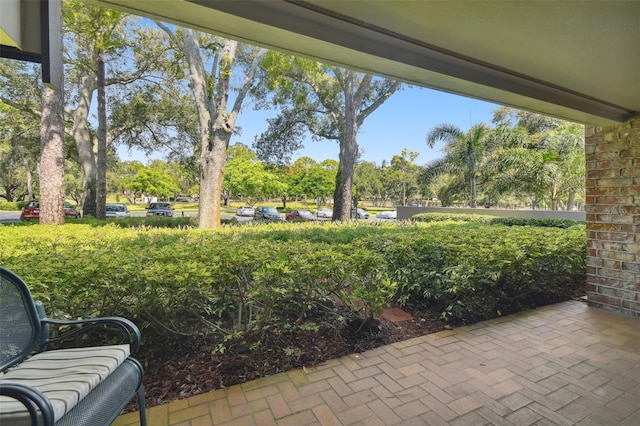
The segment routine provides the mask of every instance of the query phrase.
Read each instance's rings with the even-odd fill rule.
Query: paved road
[[[19,222],[20,212],[0,212],[0,223],[6,223]]]

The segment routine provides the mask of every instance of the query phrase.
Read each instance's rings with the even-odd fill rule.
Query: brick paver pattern
[[[640,318],[630,318],[586,306],[583,302],[571,301],[416,338],[330,361],[317,366],[294,370],[148,409],[150,426],[269,425],[582,425],[640,425]],[[120,416],[113,425],[124,426],[138,424],[138,413]]]

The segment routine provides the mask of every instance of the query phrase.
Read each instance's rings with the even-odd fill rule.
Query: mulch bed
[[[296,368],[313,366],[328,360],[442,330],[448,326],[444,321],[428,313],[411,311],[411,320],[398,316],[396,310],[390,315],[379,316],[364,325],[359,319],[338,324],[321,323],[317,331],[301,331],[291,332],[274,330],[260,340],[260,344],[250,347],[243,341],[227,342],[223,352],[219,347],[219,342],[203,340],[179,356],[151,363],[146,367],[144,383],[147,407],[153,406],[241,383]],[[137,410],[137,405],[132,404],[127,411]]]

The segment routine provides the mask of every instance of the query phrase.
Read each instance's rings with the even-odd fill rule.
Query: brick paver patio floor
[[[640,425],[640,318],[630,318],[588,307],[582,302],[572,301],[420,337],[334,360],[315,367],[295,370],[148,409],[150,426],[269,425],[542,425]],[[124,426],[138,424],[138,413],[120,416],[113,425]]]

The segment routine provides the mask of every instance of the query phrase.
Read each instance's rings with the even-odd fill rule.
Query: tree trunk
[[[33,189],[33,183],[32,174],[28,159],[26,158],[27,157],[23,158],[23,164],[25,168],[26,182],[26,186],[28,197],[29,201],[30,200],[34,198]]]
[[[568,211],[572,211],[575,207],[575,201],[576,193],[575,191],[571,191],[570,193],[569,191],[567,202],[567,209]]]
[[[338,175],[336,181],[336,188],[334,192],[334,200],[333,221],[343,221],[351,218],[351,210],[352,190],[354,169],[358,151],[357,140],[356,136],[358,131],[356,117],[357,113],[353,93],[353,72],[348,72],[344,81],[343,91],[345,96],[344,117],[342,125],[342,136],[340,146]]]
[[[40,182],[40,215],[39,219],[41,224],[64,224],[64,212],[63,208],[65,196],[64,175],[64,142],[65,138],[64,123],[64,82],[62,64],[62,33],[57,31],[52,31],[50,42],[50,75],[51,83],[43,85],[42,92],[42,111],[40,132],[41,140],[41,152],[38,167]],[[61,3],[51,2],[49,6],[49,19],[61,19]],[[53,23],[53,27],[61,28],[61,21],[59,26]]]
[[[201,177],[201,181],[199,221],[199,227],[206,229],[214,229],[220,226],[221,221],[222,193],[222,187],[226,165],[227,147],[231,136],[231,132],[217,127],[214,123],[214,132],[212,150],[203,150],[203,154],[201,158],[203,166],[203,173]],[[223,118],[218,113],[217,122]],[[203,206],[207,206],[205,210],[203,212]],[[206,192],[202,191],[204,187]]]
[[[105,73],[104,50],[100,47],[97,52],[97,90],[98,112],[98,144],[97,167],[96,202],[95,210],[97,219],[106,220],[106,179],[107,157],[107,128],[106,107],[105,84]],[[96,41],[100,46],[102,43],[102,33],[98,32]]]
[[[351,216],[352,187],[353,183],[353,174],[357,153],[357,141],[355,135],[355,130],[352,126],[350,131],[343,137],[343,142],[340,147],[339,162],[340,163],[334,196],[335,203],[334,206],[333,220],[340,220],[338,221],[348,220]],[[345,127],[349,127],[348,123]]]
[[[555,181],[552,186],[551,192],[550,209],[555,212],[558,208],[558,200],[557,187],[555,183]]]
[[[84,195],[83,206],[83,211],[84,215],[90,215],[96,218],[96,192],[97,180],[96,161],[93,146],[93,141],[89,130],[88,121],[89,112],[92,100],[92,93],[94,89],[94,79],[92,74],[82,77],[82,86],[80,90],[77,108],[74,113],[72,134],[76,143],[80,165],[83,171],[83,191]]]
[[[199,228],[212,229],[218,226],[219,218],[216,224],[214,210],[213,199],[215,191],[215,185],[211,178],[214,172],[214,163],[212,155],[213,148],[212,131],[212,105],[207,94],[206,79],[203,62],[199,50],[199,32],[189,29],[183,29],[184,52],[189,68],[189,84],[194,96],[199,121],[201,150],[200,173],[199,214]]]
[[[238,43],[231,40],[226,40],[222,49],[217,78],[215,102],[211,104],[215,110],[215,117],[212,129],[212,143],[202,147],[202,160],[206,167],[201,178],[201,186],[200,217],[199,228],[212,229],[219,227],[221,223],[222,190],[227,158],[227,150],[231,137],[237,112],[227,113],[227,102],[230,89],[229,81]],[[205,196],[205,205],[209,207],[203,211],[202,197]],[[203,193],[201,188],[206,188],[207,192]]]
[[[475,175],[471,175],[470,186],[471,192],[470,207],[472,208],[476,208],[477,206],[477,197],[476,180]]]

